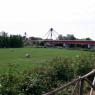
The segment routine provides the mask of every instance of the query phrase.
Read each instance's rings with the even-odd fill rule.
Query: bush
[[[21,72],[17,71],[15,66],[11,65],[10,64],[9,70],[8,72],[0,76],[0,95],[42,95],[42,94],[47,92],[55,88],[60,86],[65,83],[72,80],[72,79],[76,77],[81,76],[87,73],[93,69],[95,68],[95,55],[93,54],[87,54],[89,55],[84,55],[73,57],[75,58],[61,57],[57,57],[53,59],[50,63],[50,67],[46,70],[46,67],[44,70],[44,67],[39,70],[36,72],[35,73],[35,77],[34,74],[33,75],[32,71],[26,70],[28,71]]]
[[[86,55],[81,55],[75,58],[76,62],[74,67],[76,68],[75,72],[76,70],[76,76],[82,76],[86,74],[92,70],[93,68],[94,70],[95,60],[95,55],[93,54],[90,54]]]
[[[39,76],[34,77],[32,73],[32,72],[29,71],[20,73],[15,72],[13,68],[15,67],[12,67],[14,66],[10,67],[9,71],[7,73],[0,76],[0,95],[41,95],[45,88],[44,84],[43,84],[44,82],[39,78],[37,77]]]
[[[27,74],[24,74],[21,82],[19,86],[19,88],[22,94],[23,93],[25,95],[40,95],[42,91],[41,89],[40,82],[35,78],[33,78],[32,74],[31,74],[25,73]]]
[[[0,95],[18,95],[19,91],[18,86],[19,88],[20,77],[18,76],[17,75],[18,72],[15,72],[15,70],[12,64],[11,66],[10,64],[8,72],[4,73],[6,74],[0,75]]]
[[[62,57],[58,57],[56,58],[50,63],[53,64],[51,69],[49,73],[52,78],[53,81],[62,81],[66,82],[71,80],[72,78],[73,80],[74,72],[73,65],[71,64],[72,62],[72,58]]]

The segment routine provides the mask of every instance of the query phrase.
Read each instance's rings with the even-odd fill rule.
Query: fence
[[[74,94],[75,92],[76,87],[79,87],[79,94],[77,94],[78,95],[84,95],[83,92],[84,85],[84,81],[85,81],[89,84],[90,88],[91,86],[90,95],[94,95],[93,92],[95,89],[95,76],[93,79],[93,84],[88,78],[88,77],[93,75],[94,77],[95,75],[95,69],[93,70],[87,74],[76,79],[71,82],[67,83],[67,84],[55,89],[55,90],[49,92],[45,94],[42,95],[54,95],[59,92],[73,84],[76,84],[74,88],[73,89],[72,93],[68,95],[71,95],[77,95],[75,94]]]

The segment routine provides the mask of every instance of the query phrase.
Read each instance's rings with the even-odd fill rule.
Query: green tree
[[[67,36],[64,36],[60,34],[58,37],[58,40],[76,40],[76,37],[72,34],[67,34]]]
[[[63,36],[61,34],[58,36],[58,40],[63,40]]]
[[[67,36],[67,40],[76,40],[76,37],[72,34],[68,34]]]
[[[23,47],[23,40],[21,36],[19,35],[11,35],[10,38],[10,46],[14,48]]]

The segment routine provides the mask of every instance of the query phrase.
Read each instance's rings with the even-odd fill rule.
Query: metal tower
[[[44,38],[47,39],[53,40],[55,38],[56,39],[57,38],[59,34],[52,28],[50,28],[48,32],[45,34]]]

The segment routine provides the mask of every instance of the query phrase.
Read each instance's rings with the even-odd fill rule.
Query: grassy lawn
[[[60,56],[64,56],[73,57],[77,55],[80,55],[82,53],[89,53],[85,51],[73,50],[60,49],[56,48],[10,48],[6,49],[6,48],[4,49],[0,49],[0,72],[6,72],[4,71],[8,70],[10,64],[15,64],[17,65],[19,70],[25,70],[34,68],[38,68],[44,66],[46,67],[48,64],[46,64],[47,62],[45,61],[49,61],[56,57]],[[31,54],[31,57],[30,58],[26,58],[25,55],[27,53]]]

